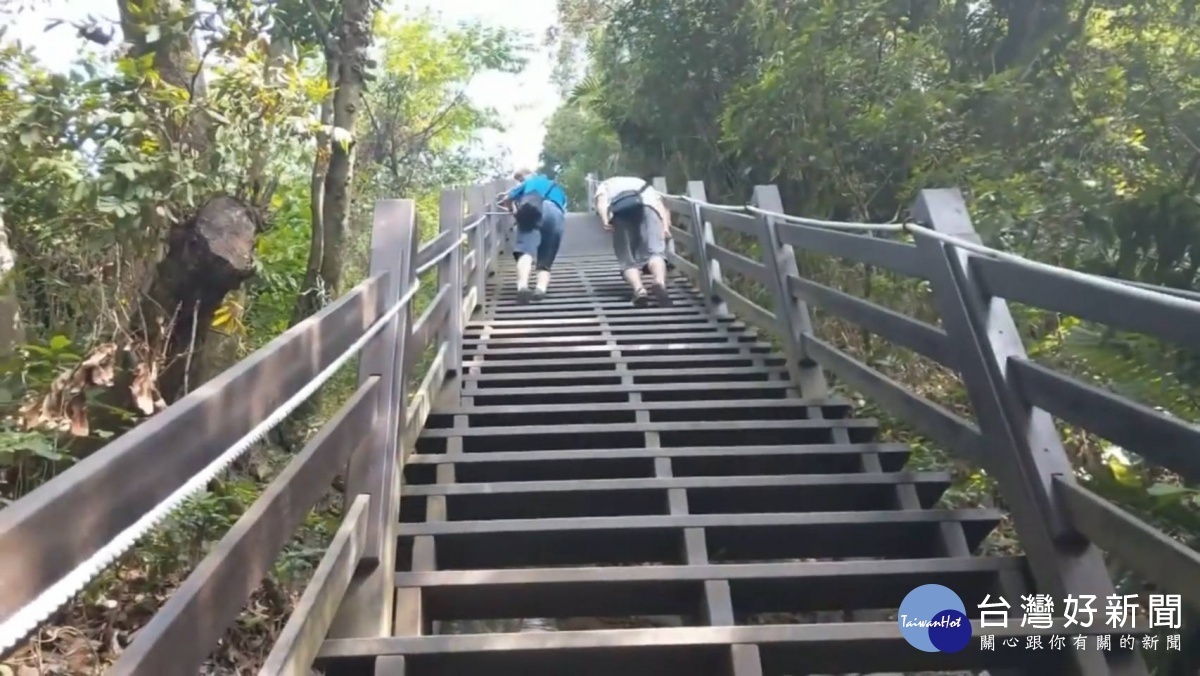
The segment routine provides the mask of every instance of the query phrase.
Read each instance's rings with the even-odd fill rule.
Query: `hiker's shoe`
[[[666,287],[655,284],[652,288],[654,297],[660,307],[668,307],[673,305],[673,301],[669,295],[669,291]]]
[[[534,302],[538,302],[544,299],[547,295],[547,291],[542,289],[535,289],[532,294],[532,299]]]
[[[529,303],[533,295],[530,289],[526,287],[527,288],[519,288],[517,294],[517,300],[518,304],[524,305]]]
[[[647,291],[643,288],[636,291],[632,300],[633,307],[641,308],[646,307],[649,303],[649,297]]]

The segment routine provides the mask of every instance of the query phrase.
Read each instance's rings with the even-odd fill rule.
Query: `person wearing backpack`
[[[608,178],[597,185],[595,193],[595,208],[606,230],[612,233],[614,252],[622,275],[633,291],[632,303],[636,308],[648,305],[651,292],[659,306],[670,306],[672,302],[666,282],[666,241],[669,236],[670,215],[660,194],[648,182],[636,177],[621,177]],[[642,269],[650,271],[654,283],[649,293],[643,285]]]
[[[516,258],[518,302],[524,304],[531,300],[541,300],[546,295],[551,276],[551,269],[558,252],[563,236],[567,199],[564,189],[551,179],[541,174],[535,174],[526,168],[514,173],[514,179],[520,183],[504,195],[501,204],[510,208],[517,223],[517,231],[512,252]],[[537,271],[535,290],[530,291],[528,281],[535,264]]]

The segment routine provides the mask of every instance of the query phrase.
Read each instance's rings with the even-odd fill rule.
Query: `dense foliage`
[[[478,24],[448,28],[429,15],[385,13],[373,0],[171,2],[120,0],[117,25],[93,20],[48,29],[76,32],[95,47],[66,72],[49,71],[12,35],[0,40],[0,332],[3,371],[0,375],[0,499],[12,501],[269,340],[363,278],[372,204],[379,197],[415,196],[425,237],[436,227],[437,189],[494,176],[497,167],[475,144],[476,131],[499,126],[495,112],[478,106],[465,93],[466,84],[483,71],[518,71],[524,64],[516,36]],[[321,403],[289,423],[292,433],[254,450],[113,567],[0,670],[24,673],[36,663],[51,673],[99,673],[285,463],[292,452],[351,391],[355,369],[352,363],[326,387]],[[333,490],[288,550],[211,663],[217,673],[249,673],[261,657],[339,520],[338,494]],[[188,258],[169,245],[177,235],[218,238],[236,274],[222,278],[212,257]],[[205,228],[204,217],[241,226],[219,234]],[[23,3],[0,3],[0,11],[18,11]]]
[[[586,172],[664,175],[674,192],[682,192],[685,180],[703,180],[714,202],[744,203],[753,184],[777,183],[789,212],[821,218],[883,222],[902,217],[919,188],[961,187],[976,225],[986,242],[1042,261],[1153,284],[1195,289],[1200,262],[1200,11],[1194,2],[1167,0],[1127,3],[1104,0],[1017,0],[970,2],[923,0],[558,0],[562,26],[549,37],[563,60],[557,73],[568,97],[551,121],[543,154],[544,171],[556,172],[579,200]],[[1200,375],[1197,354],[1065,317],[1013,307],[1032,356],[1191,421],[1200,418]],[[1200,534],[1200,493],[1109,444],[1063,427],[1083,480],[1195,546]],[[963,411],[966,400],[956,377],[925,360],[827,316],[816,317],[822,335],[933,400]],[[933,322],[927,288],[878,271],[805,257],[804,274]],[[918,446],[917,463],[943,463],[945,454],[894,425],[891,431]],[[987,476],[967,472],[957,494],[993,499]],[[1001,531],[996,546],[1014,547]],[[757,291],[734,279],[747,295]]]

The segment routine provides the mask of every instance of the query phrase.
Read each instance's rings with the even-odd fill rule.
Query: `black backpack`
[[[644,217],[645,203],[641,195],[652,186],[646,181],[639,190],[628,190],[617,193],[609,202],[609,220],[618,217],[635,225],[640,225]]]
[[[517,198],[514,214],[518,227],[527,230],[532,229],[537,226],[542,217],[542,209],[546,197],[535,191],[527,191]],[[547,191],[547,195],[557,186],[557,182],[551,182],[551,186]]]

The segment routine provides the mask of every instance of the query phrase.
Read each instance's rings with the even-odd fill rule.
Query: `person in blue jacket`
[[[516,218],[517,230],[513,252],[516,259],[518,302],[523,303],[544,298],[551,278],[551,270],[562,240],[567,202],[566,194],[562,187],[546,176],[523,168],[514,174],[514,179],[521,183],[505,194],[501,204],[510,207]],[[529,285],[530,273],[536,264],[536,287],[530,292]]]

